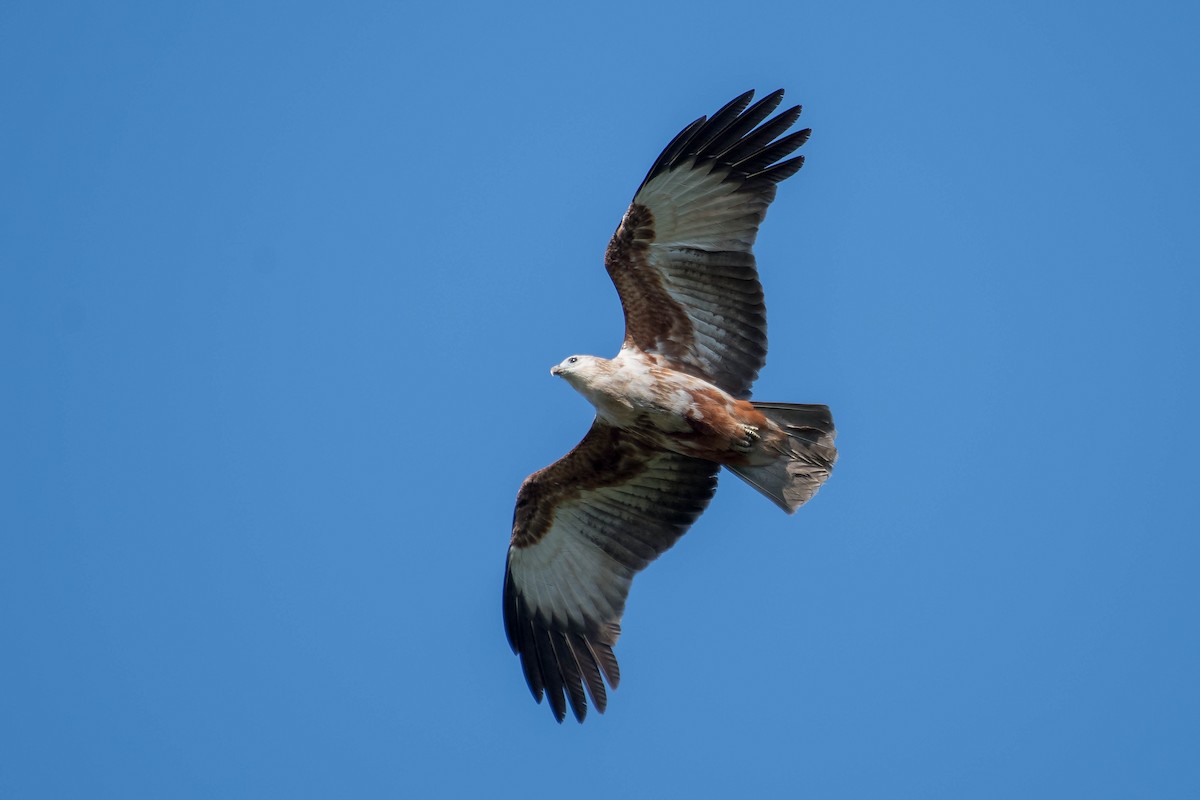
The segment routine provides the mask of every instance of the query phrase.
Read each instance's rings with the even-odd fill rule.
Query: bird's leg
[[[743,434],[742,438],[734,441],[733,449],[740,452],[749,452],[761,437],[758,427],[750,424],[740,423]]]

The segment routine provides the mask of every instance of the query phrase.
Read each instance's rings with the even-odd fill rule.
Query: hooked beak
[[[555,365],[555,366],[551,368],[550,373],[553,376],[557,376],[561,374],[562,370],[559,365]]]

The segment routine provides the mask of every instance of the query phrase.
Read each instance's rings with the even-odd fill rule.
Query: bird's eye
[[[568,359],[568,363],[574,364],[578,361],[578,357],[573,356]]]

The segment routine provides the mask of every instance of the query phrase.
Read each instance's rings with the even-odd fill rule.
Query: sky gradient
[[[1200,797],[1200,663],[1197,517],[1198,204],[1197,11],[1190,3],[842,4],[762,3],[739,13],[720,3],[476,6],[393,4],[6,4],[0,6],[0,532],[0,796],[15,798],[569,796],[943,798]],[[501,627],[500,590],[514,496],[523,477],[562,456],[588,429],[591,408],[547,369],[570,353],[614,354],[623,334],[619,303],[602,266],[603,248],[648,166],[679,128],[748,88],[784,88],[813,130],[805,168],[782,185],[756,245],[772,339],[755,398],[830,405],[842,458],[821,494],[792,518],[728,475],[693,531],[635,581],[617,649],[623,677],[606,714],[558,726],[530,697]]]

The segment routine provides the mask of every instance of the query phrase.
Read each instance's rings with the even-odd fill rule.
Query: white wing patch
[[[598,620],[616,621],[620,617],[634,572],[620,564],[592,540],[594,523],[585,510],[576,503],[567,503],[557,511],[554,523],[544,538],[532,547],[510,548],[510,566],[514,579],[522,592],[530,609],[548,623],[585,630]]]
[[[695,159],[691,159],[649,181],[635,197],[633,202],[648,207],[654,216],[656,240],[651,247],[652,254],[678,248],[718,251],[750,252],[756,239],[758,227],[771,198],[763,198],[754,193],[737,192],[738,184],[726,180],[726,173],[723,169],[711,170],[704,166],[697,167]]]

